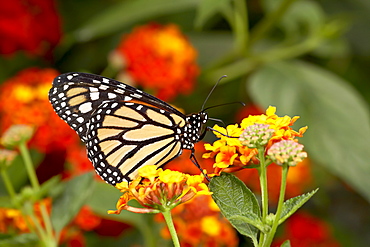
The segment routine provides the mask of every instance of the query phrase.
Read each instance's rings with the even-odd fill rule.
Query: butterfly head
[[[183,144],[184,142],[183,148],[188,149],[192,149],[194,148],[194,144],[202,139],[204,130],[203,126],[205,125],[208,119],[208,114],[204,111],[194,114],[187,115],[186,120],[186,127],[185,125],[183,136],[182,134],[183,140]]]

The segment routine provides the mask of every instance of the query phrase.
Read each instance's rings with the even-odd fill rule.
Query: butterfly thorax
[[[186,124],[184,127],[184,131],[182,135],[181,136],[181,141],[183,144],[182,148],[191,150],[194,149],[194,144],[202,139],[201,137],[204,130],[203,125],[207,122],[208,118],[208,114],[205,112],[199,112],[199,113],[187,115],[186,118]]]

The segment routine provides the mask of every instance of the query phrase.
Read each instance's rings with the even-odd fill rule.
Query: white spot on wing
[[[84,122],[84,118],[82,117],[78,117],[76,120],[80,123]]]
[[[116,98],[116,94],[110,93],[108,93],[108,98],[111,99]]]
[[[92,102],[87,102],[85,103],[80,105],[79,107],[79,111],[82,113],[86,113],[92,110]]]
[[[98,100],[99,98],[99,92],[92,92],[94,93],[90,93],[90,96],[91,100]]]
[[[101,85],[100,84],[99,89],[104,90],[108,89],[109,87],[106,85]],[[103,78],[103,80],[104,80],[104,79]]]

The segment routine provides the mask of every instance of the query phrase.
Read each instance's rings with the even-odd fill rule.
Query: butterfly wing
[[[86,144],[88,149],[88,157],[92,161],[97,172],[104,180],[113,185],[123,181],[129,181],[135,178],[140,167],[147,165],[155,165],[159,167],[181,154],[182,150],[181,137],[180,139],[185,123],[184,119],[172,113],[153,107],[136,103],[120,101],[121,102],[107,102],[98,107],[97,111],[92,116],[88,132]]]
[[[128,85],[112,79],[92,74],[71,72],[56,77],[53,82],[53,86],[49,92],[49,99],[57,114],[73,128],[78,134],[82,141],[86,142],[86,137],[89,121],[95,110],[104,102],[113,102],[120,101],[135,102],[152,106],[183,117],[183,114],[165,102],[151,95]]]
[[[107,78],[95,75],[83,73],[69,73],[58,76],[53,82],[53,87],[49,93],[49,98],[57,114],[71,126],[78,134],[82,141],[86,143],[89,158],[92,162],[98,174],[107,182],[113,185],[120,182],[132,180],[136,176],[138,167],[150,164],[160,166],[178,156],[182,152],[183,133],[186,128],[186,116],[169,105],[155,97],[123,83]]]

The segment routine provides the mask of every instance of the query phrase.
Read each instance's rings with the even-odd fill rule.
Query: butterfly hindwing
[[[173,118],[174,114],[152,107],[135,103],[121,101],[119,102],[107,102],[99,106],[92,116],[89,126],[86,143],[88,150],[88,157],[93,163],[95,168],[99,175],[112,184],[118,183],[124,180],[128,181],[134,179],[137,174],[138,168],[148,164],[160,166],[179,155],[182,150],[180,139],[185,121],[180,118]]]

